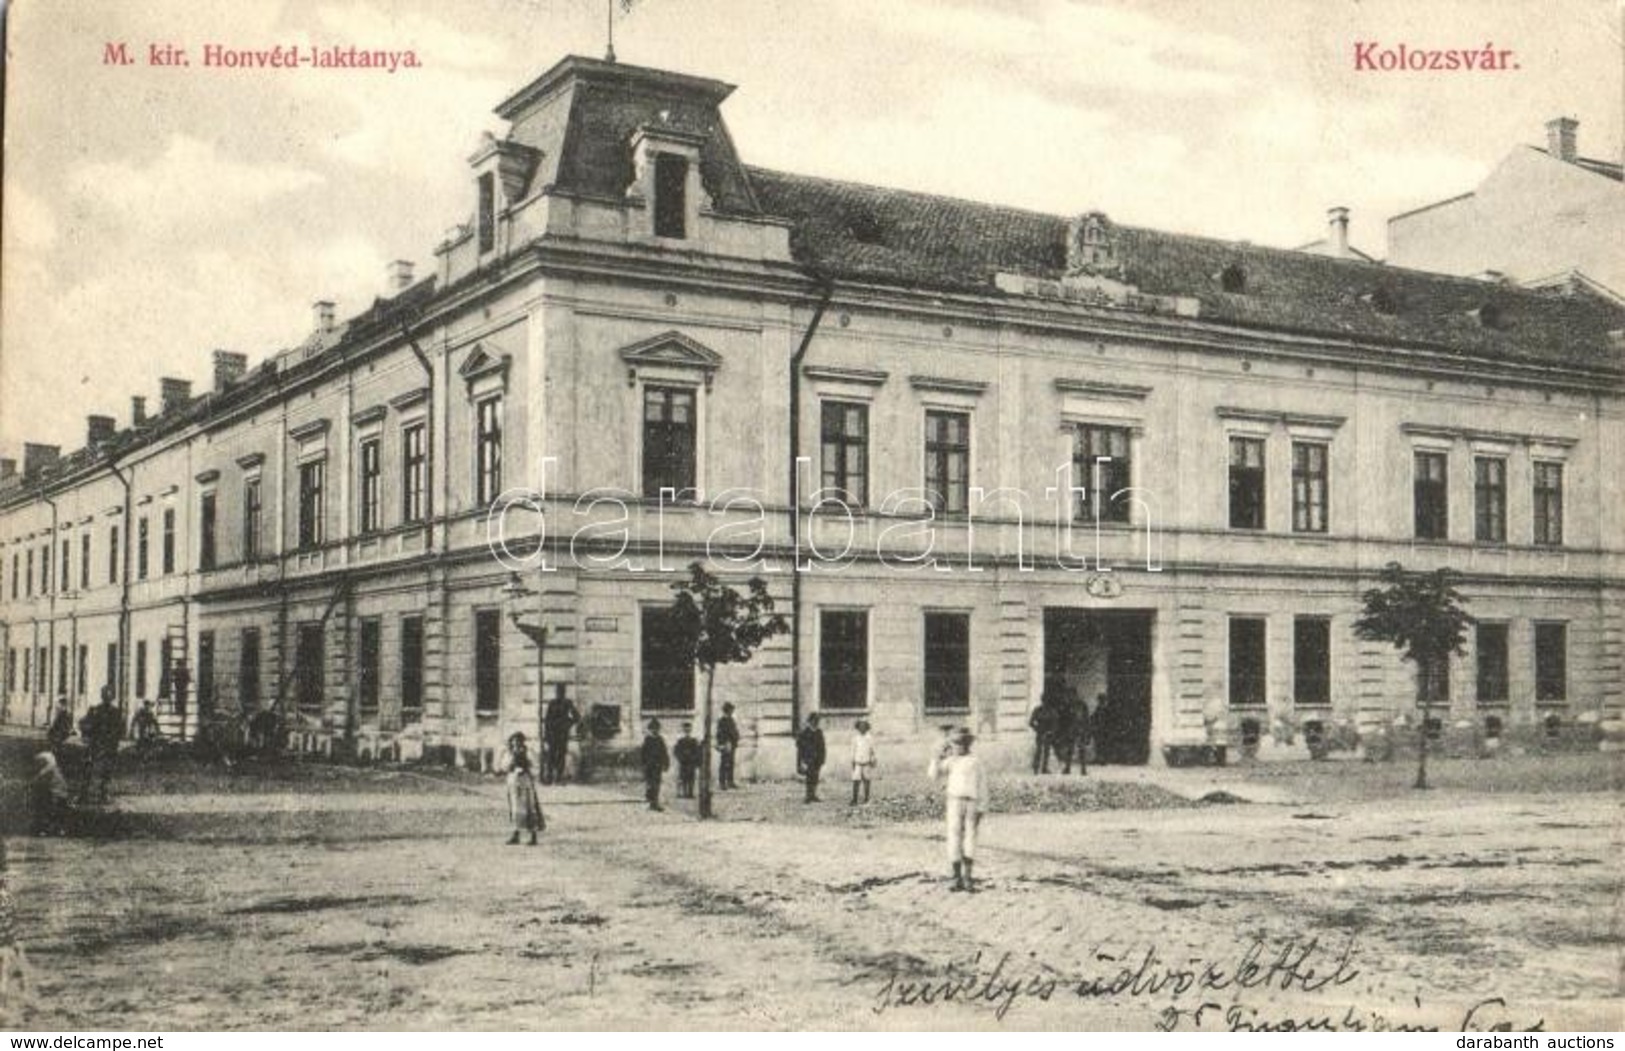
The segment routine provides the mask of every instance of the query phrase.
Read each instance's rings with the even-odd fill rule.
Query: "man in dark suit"
[[[547,784],[563,783],[569,742],[573,728],[580,720],[579,712],[566,695],[564,683],[556,683],[554,697],[547,705],[543,722],[545,761],[542,771],[542,783]]]
[[[738,727],[733,715],[735,706],[731,702],[722,704],[723,714],[717,724],[715,741],[719,756],[718,780],[720,788],[726,790],[735,789],[735,761],[740,739]]]
[[[804,727],[797,738],[797,770],[804,775],[806,789],[805,802],[810,803],[818,801],[817,789],[820,772],[827,755],[824,736],[819,724],[819,716],[815,713],[808,716]]]
[[[646,790],[646,799],[651,810],[660,811],[664,809],[660,802],[660,790],[664,774],[670,765],[670,754],[660,732],[660,722],[656,719],[650,719],[641,750],[641,762]]]

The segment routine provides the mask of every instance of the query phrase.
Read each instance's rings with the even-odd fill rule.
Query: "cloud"
[[[4,221],[7,234],[13,239],[12,247],[26,250],[51,248],[57,238],[57,224],[51,208],[40,198],[14,181],[6,187]]]
[[[428,67],[490,70],[504,67],[509,62],[509,46],[501,39],[464,31],[421,13],[387,15],[370,7],[355,5],[344,7],[331,6],[318,9],[317,17],[332,39],[314,41],[368,49],[413,50],[421,63]]]
[[[172,235],[175,230],[202,228],[224,222],[239,224],[257,208],[270,200],[323,183],[323,177],[314,171],[277,164],[252,164],[225,157],[215,144],[178,133],[171,136],[164,152],[144,164],[132,161],[84,161],[69,169],[67,187],[85,203],[116,216],[125,225]]]

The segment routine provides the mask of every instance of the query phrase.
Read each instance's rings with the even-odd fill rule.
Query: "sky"
[[[1516,145],[1543,145],[1545,120],[1577,117],[1581,155],[1620,158],[1622,105],[1621,0],[1124,0],[635,0],[497,0],[13,0],[8,16],[0,298],[0,456],[19,456],[24,440],[81,447],[88,413],[129,421],[131,394],[156,405],[160,375],[187,378],[208,389],[213,348],[247,352],[252,365],[309,334],[313,300],[336,299],[341,318],[365,309],[384,289],[387,263],[406,258],[431,273],[435,243],[473,212],[470,156],[482,131],[505,131],[492,107],[566,54],[604,55],[606,11],[613,10],[619,60],[713,77],[739,86],[722,111],[743,159],[757,165],[1069,214],[1099,209],[1118,222],[1289,247],[1322,237],[1329,206],[1350,207],[1352,243],[1381,258],[1387,216],[1469,190]],[[201,65],[207,43],[236,48],[318,44],[415,51],[422,68],[397,70],[225,70]],[[1354,49],[1367,41],[1385,47],[1513,49],[1518,69],[1486,73],[1360,71]],[[193,64],[178,68],[146,64],[149,44],[185,47]],[[125,42],[136,64],[105,64],[106,44]]]

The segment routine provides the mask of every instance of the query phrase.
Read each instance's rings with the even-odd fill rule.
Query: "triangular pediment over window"
[[[723,365],[721,355],[693,339],[677,331],[673,330],[627,346],[619,352],[628,369],[628,382],[635,383],[639,370],[656,370],[664,373],[673,370],[700,373],[707,388],[711,385],[713,375]]]
[[[510,355],[493,355],[480,344],[476,344],[458,370],[458,374],[469,386],[471,393],[484,393],[487,388],[494,387],[505,390],[511,359]],[[481,389],[476,392],[476,385]]]

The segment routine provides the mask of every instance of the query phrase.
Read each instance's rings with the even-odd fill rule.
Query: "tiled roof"
[[[1118,224],[1114,229],[1125,280],[1146,294],[1197,297],[1202,318],[1248,327],[1357,338],[1433,349],[1469,358],[1559,363],[1625,373],[1625,357],[1609,335],[1625,326],[1625,311],[1596,296],[1561,298],[1476,280]],[[746,169],[765,213],[793,221],[792,249],[799,264],[834,279],[996,295],[993,275],[1004,272],[1054,278],[1063,275],[1068,218],[957,199],[750,168]],[[1245,292],[1224,292],[1220,276],[1233,265],[1245,275]]]

